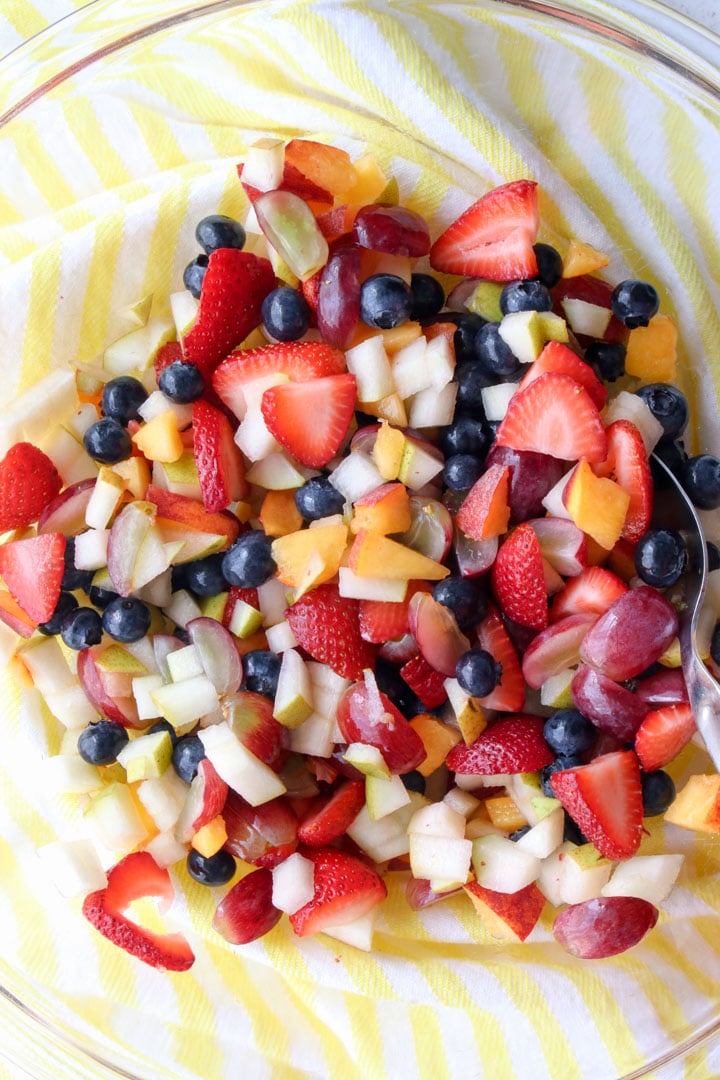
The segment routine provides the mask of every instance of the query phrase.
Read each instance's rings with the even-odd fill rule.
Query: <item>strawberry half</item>
[[[669,763],[692,738],[697,729],[691,706],[685,703],[680,703],[653,710],[647,713],[638,730],[635,739],[635,750],[643,768],[647,772],[662,768]]]
[[[490,607],[488,613],[476,629],[478,646],[489,652],[501,667],[500,681],[490,695],[479,700],[485,708],[517,713],[524,707],[526,688],[518,655],[500,616],[494,608]]]
[[[300,842],[313,847],[320,847],[331,843],[344,835],[365,804],[365,780],[346,780],[327,798],[322,799],[298,825],[297,835]]]
[[[300,647],[316,660],[326,664],[342,677],[354,680],[360,679],[364,668],[373,668],[375,649],[360,636],[358,600],[341,597],[336,586],[332,584],[322,584],[312,589],[287,609],[286,616]]]
[[[556,796],[589,841],[595,845],[601,854],[612,860],[628,859],[637,851],[641,839],[643,814],[641,777],[638,759],[633,750],[620,750],[597,757],[588,764],[556,772],[550,779]]]
[[[63,486],[62,480],[54,464],[44,452],[28,442],[20,442],[11,447],[0,463],[0,532],[25,527],[37,521],[47,504],[58,495]]]
[[[179,341],[170,341],[160,347],[156,355],[154,363],[154,367],[156,379],[158,379],[163,370],[175,362],[183,360],[183,354],[182,347]]]
[[[150,854],[142,851],[128,854],[109,871],[107,887],[87,896],[83,904],[83,914],[101,934],[133,956],[155,968],[176,971],[187,971],[194,963],[194,955],[185,937],[181,933],[159,934],[143,929],[124,915],[133,901],[142,898],[153,898],[159,901],[161,910],[167,910],[174,897],[174,890],[167,870],[158,866]]]
[[[461,774],[486,775],[512,774],[537,771],[550,763],[555,759],[543,736],[544,718],[523,714],[513,714],[499,719],[486,728],[472,744],[458,743],[450,750],[446,760],[447,767],[452,771]]]
[[[537,184],[527,180],[517,180],[493,189],[470,206],[433,244],[430,253],[430,264],[435,270],[498,281],[510,281],[533,277],[537,274],[537,261],[533,247],[537,234],[539,222]]]
[[[422,655],[418,655],[405,663],[400,670],[400,676],[415,694],[426,708],[433,709],[443,704],[447,698],[447,692],[445,688],[445,676],[433,668]]]
[[[430,585],[423,581],[409,582],[405,599],[400,602],[368,600],[359,600],[359,621],[361,636],[368,642],[382,644],[398,639],[409,632],[409,601],[417,591],[430,591]]]
[[[575,461],[585,458],[592,463],[604,461],[607,456],[607,437],[597,406],[582,385],[569,375],[556,372],[546,372],[512,396],[506,414],[497,431],[496,442],[520,450],[529,450],[546,454],[562,460]]]
[[[290,917],[291,924],[297,936],[305,936],[356,920],[366,914],[386,897],[387,889],[379,875],[366,864],[356,857],[334,848],[326,847],[315,850],[310,848],[303,853],[314,863],[314,897]]]
[[[267,389],[262,396],[261,411],[268,429],[281,445],[302,464],[311,467],[323,467],[336,455],[346,437],[356,404],[356,381],[354,375],[348,373],[316,379],[301,383],[286,383]]]
[[[602,614],[629,589],[627,584],[611,571],[600,566],[590,566],[585,568],[575,577],[568,580],[564,588],[553,597],[550,609],[550,622],[554,623],[570,615],[579,614]]]
[[[531,365],[519,385],[519,389],[523,389],[545,372],[554,372],[564,374],[573,378],[584,387],[599,410],[605,406],[607,399],[607,389],[597,376],[593,368],[566,345],[556,341],[552,341],[547,343],[537,358]]]
[[[60,533],[54,532],[5,543],[0,548],[0,572],[11,595],[30,619],[37,624],[46,622],[51,618],[58,601],[65,569],[64,560],[66,537]]]
[[[192,424],[193,447],[204,508],[210,513],[224,510],[234,501],[244,498],[249,490],[245,477],[244,464],[241,453],[233,439],[233,430],[227,417],[219,410],[202,399],[198,399],[193,405]]]
[[[276,279],[270,262],[249,252],[228,248],[221,248],[211,253],[202,286],[198,312],[192,327],[182,341],[183,360],[195,364],[207,379],[218,364],[262,322],[261,307],[263,299],[275,287]]]
[[[522,626],[541,631],[548,625],[548,600],[545,585],[543,557],[537,536],[529,523],[524,523],[515,529],[500,547],[491,571],[491,582],[494,594],[503,612],[506,616]]]
[[[610,424],[606,430],[608,452],[606,459],[593,465],[593,471],[596,475],[614,480],[631,497],[621,534],[621,538],[631,543],[637,542],[650,526],[653,506],[653,480],[647,453],[642,437],[636,426],[627,420],[621,419]]]

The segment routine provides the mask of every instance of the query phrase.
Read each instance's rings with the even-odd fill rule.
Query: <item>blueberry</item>
[[[511,833],[508,838],[509,839],[514,842],[520,839],[530,830],[531,826],[527,824]]]
[[[88,596],[92,605],[97,608],[104,610],[111,601],[117,598],[118,594],[111,590],[92,584],[91,584],[87,591]]]
[[[536,243],[533,247],[536,256],[538,268],[538,278],[548,289],[552,289],[561,280],[563,267],[562,257],[558,251],[550,245],[542,243]]]
[[[456,399],[456,408],[464,409],[474,414],[479,418],[484,417],[482,391],[485,387],[496,384],[497,380],[487,369],[484,364],[478,361],[462,364],[456,371],[455,377],[458,387]]]
[[[67,537],[64,555],[64,571],[60,589],[66,592],[82,589],[87,591],[91,586],[94,575],[93,571],[75,568],[75,537]]]
[[[101,642],[102,636],[102,624],[100,615],[91,607],[79,607],[66,615],[62,621],[60,632],[62,640],[68,648],[79,651]]]
[[[446,457],[456,454],[472,454],[479,457],[483,456],[487,447],[487,436],[481,421],[473,417],[462,415],[456,417],[451,425],[441,429],[439,443],[441,449]]]
[[[246,232],[241,223],[225,215],[213,214],[205,217],[196,225],[195,235],[198,242],[207,255],[220,248],[232,248],[241,249],[245,246]]]
[[[303,295],[296,289],[286,286],[280,286],[267,294],[262,303],[261,311],[263,323],[270,336],[280,341],[290,341],[299,339],[306,333],[310,325],[311,313],[309,306]]]
[[[111,417],[104,417],[91,425],[84,434],[83,443],[86,451],[90,457],[102,464],[115,464],[130,457],[132,450],[132,442],[130,436],[124,427],[116,420]]]
[[[226,590],[226,582],[223,571],[223,553],[217,553],[184,563],[184,587],[198,596],[209,597],[215,596]]]
[[[483,463],[476,457],[469,454],[458,454],[447,457],[443,471],[443,481],[447,487],[454,491],[468,491],[482,474],[483,470]]]
[[[107,382],[104,386],[101,399],[101,410],[104,416],[117,420],[121,425],[126,426],[129,421],[141,419],[138,409],[148,397],[148,392],[139,380],[130,376],[121,376]]]
[[[172,631],[173,636],[175,637],[185,645],[191,644],[189,635],[186,629],[182,626],[176,625]]]
[[[203,254],[198,256],[187,265],[183,273],[183,283],[185,287],[195,299],[200,299],[203,281],[208,267],[209,260],[207,255]]]
[[[656,816],[664,813],[675,799],[676,791],[674,782],[668,773],[663,770],[656,770],[641,774],[643,816]]]
[[[659,589],[665,588],[675,584],[687,567],[688,555],[685,541],[678,531],[667,529],[651,529],[641,536],[636,545],[634,556],[635,567],[640,578],[646,583]]]
[[[411,277],[411,288],[412,300],[410,314],[410,319],[417,320],[432,318],[441,310],[445,302],[445,295],[442,285],[434,276],[423,273],[413,273]]]
[[[551,785],[551,777],[557,772],[576,767],[582,764],[581,759],[575,755],[559,755],[552,763],[544,767],[541,771],[541,788],[544,795],[554,798],[556,797],[554,790]]]
[[[497,685],[502,673],[502,668],[490,653],[483,649],[475,648],[467,651],[459,657],[456,667],[456,677],[461,687],[469,694],[475,697],[487,697]]]
[[[175,729],[166,719],[160,719],[152,724],[146,731],[147,734],[153,734],[161,732],[166,732],[169,734],[173,748],[174,748],[179,738]]]
[[[618,342],[592,341],[585,351],[584,359],[587,363],[594,367],[601,380],[608,382],[614,382],[625,374],[625,366],[626,348],[624,344]]]
[[[655,383],[642,386],[636,391],[637,396],[642,398],[654,416],[662,425],[665,437],[675,439],[685,431],[689,418],[689,411],[687,399],[681,391],[666,383]]]
[[[614,315],[626,326],[631,329],[643,326],[647,326],[651,318],[657,313],[659,306],[659,297],[656,289],[650,283],[635,279],[628,279],[618,284],[613,291],[611,298],[611,304]]]
[[[681,475],[681,482],[688,496],[695,506],[701,509],[710,510],[720,507],[720,459],[710,454],[702,454],[690,458],[685,462]]]
[[[263,584],[274,574],[276,567],[271,552],[272,540],[259,530],[251,530],[242,534],[224,554],[222,560],[222,573],[227,583],[241,587],[256,587]]]
[[[413,770],[407,773],[401,775],[401,779],[403,784],[407,790],[416,792],[422,795],[425,793],[426,785],[425,777],[417,770]]]
[[[581,830],[579,826],[569,814],[565,811],[564,819],[563,840],[571,842],[576,845],[581,846],[588,843],[588,839]]]
[[[597,733],[592,723],[580,712],[574,709],[563,709],[556,712],[546,720],[543,731],[544,739],[555,754],[565,756],[578,754],[587,749],[593,744]]]
[[[488,373],[496,377],[503,378],[514,375],[521,370],[521,362],[499,334],[499,323],[487,323],[478,332],[475,339],[475,345],[476,357]]]
[[[204,377],[196,365],[176,360],[161,371],[158,381],[159,388],[166,397],[174,403],[187,404],[194,402],[203,394],[205,387],[205,381]]]
[[[458,366],[472,362],[476,360],[475,345],[475,339],[478,332],[487,320],[475,313],[463,313],[456,319],[457,325],[453,339],[456,362]]]
[[[502,421],[496,420],[494,421],[486,421],[484,424],[484,428],[488,439],[488,443],[491,444],[495,441],[497,431]]]
[[[710,646],[710,655],[715,664],[720,664],[720,621],[716,623],[712,634]]]
[[[179,777],[190,784],[197,774],[199,763],[206,757],[203,743],[197,735],[185,735],[178,739],[173,747],[172,762],[174,768]]]
[[[552,299],[547,287],[540,281],[536,279],[518,281],[505,285],[500,296],[500,308],[503,314],[521,311],[531,311],[546,312],[552,309]]]
[[[392,702],[407,719],[412,719],[415,715],[429,711],[402,678],[396,665],[378,658],[376,662],[375,673],[377,684],[380,691],[388,696]]]
[[[276,692],[281,659],[276,653],[268,650],[251,650],[243,656],[243,681],[246,689],[274,698]]]
[[[63,620],[69,613],[75,610],[79,606],[76,598],[69,592],[61,592],[59,596],[55,609],[50,619],[43,623],[39,624],[37,628],[39,632],[45,635],[50,636],[56,635],[60,633]]]
[[[368,325],[381,329],[389,329],[400,325],[408,320],[412,305],[412,295],[410,287],[403,279],[395,275],[382,273],[372,275],[364,281],[361,287],[360,304],[360,314],[363,321]]]
[[[688,456],[682,444],[676,441],[661,439],[654,449],[654,453],[678,479],[682,481],[682,477],[686,462],[688,461]],[[656,476],[656,484],[658,479]]]
[[[720,568],[720,548],[714,543],[710,541],[706,541],[706,545],[708,569],[709,573]]]
[[[465,630],[481,621],[487,611],[487,600],[476,581],[456,575],[450,575],[435,585],[432,590],[433,599],[442,604],[452,612],[460,629]]]
[[[102,615],[101,621],[103,630],[116,641],[131,643],[142,639],[148,632],[151,621],[151,615],[149,607],[142,601],[136,598],[119,596],[107,605]]]
[[[211,887],[227,884],[235,874],[236,864],[234,857],[222,848],[211,856],[204,856],[194,849],[191,849],[187,856],[186,862],[188,874],[201,884]]]
[[[317,476],[309,479],[295,491],[295,504],[298,511],[306,521],[312,521],[343,512],[346,498],[332,484],[327,476]]]
[[[118,754],[129,741],[128,733],[125,727],[118,722],[104,719],[91,724],[80,733],[77,742],[78,751],[83,760],[94,765],[108,765],[116,761]]]

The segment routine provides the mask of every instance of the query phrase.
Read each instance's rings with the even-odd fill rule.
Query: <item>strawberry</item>
[[[141,851],[124,856],[109,872],[107,887],[87,895],[83,905],[83,914],[101,934],[133,956],[158,969],[177,971],[189,970],[194,961],[194,955],[185,937],[179,933],[159,934],[143,929],[124,915],[134,900],[147,897],[157,899],[165,909],[173,900],[174,890],[167,870],[158,866],[149,853]]]
[[[387,896],[386,886],[376,871],[354,856],[330,846],[316,849],[308,849],[304,853],[314,864],[314,895],[310,901],[289,917],[291,924],[297,936],[304,936],[356,920],[366,914]]]
[[[519,389],[523,389],[542,374],[549,372],[565,374],[573,378],[584,387],[599,410],[605,406],[607,399],[607,389],[597,376],[592,367],[582,359],[568,346],[556,341],[550,341],[545,346],[535,362],[531,364],[526,374],[519,385]]]
[[[0,532],[25,527],[37,521],[47,504],[58,495],[63,485],[61,477],[52,461],[44,452],[28,442],[20,442],[11,447],[0,463]]]
[[[381,644],[400,638],[409,632],[409,601],[415,593],[421,591],[430,591],[430,585],[423,581],[409,582],[405,599],[399,602],[370,600],[359,600],[359,622],[361,635],[365,641]]]
[[[300,647],[316,660],[327,664],[335,672],[345,678],[356,680],[360,678],[364,669],[373,667],[374,648],[360,636],[358,600],[341,597],[336,586],[332,584],[322,584],[309,591],[287,609],[286,616]]]
[[[155,376],[157,380],[164,369],[174,362],[183,360],[183,352],[182,347],[179,341],[170,341],[160,347],[156,355],[154,363]]]
[[[619,750],[593,759],[590,763],[556,772],[550,781],[556,796],[588,840],[594,844],[601,854],[614,861],[631,857],[637,850],[641,839],[643,814],[641,779],[638,759],[633,750]]]
[[[445,689],[445,676],[431,667],[422,655],[418,655],[404,664],[400,670],[400,676],[415,694],[426,708],[431,709],[441,705],[447,700],[447,693]]]
[[[302,843],[314,847],[320,847],[331,843],[341,837],[357,816],[365,803],[365,780],[345,780],[330,796],[321,800],[299,824],[297,832],[298,840]]]
[[[537,185],[534,181],[518,180],[498,187],[488,192],[467,209],[433,244],[430,253],[430,264],[435,270],[498,281],[508,281],[534,277],[537,273],[537,261],[533,248],[539,225]]]
[[[645,772],[661,769],[669,763],[692,738],[697,729],[691,706],[685,702],[658,708],[647,713],[638,730],[635,739],[635,751]]]
[[[582,385],[569,375],[547,371],[523,389],[518,389],[511,399],[506,414],[497,431],[496,442],[520,450],[531,450],[570,462],[585,458],[591,463],[604,461],[607,456],[607,437],[597,406]]]
[[[548,624],[548,602],[546,593],[542,552],[537,536],[529,523],[517,526],[500,547],[491,571],[491,583],[496,598],[504,614],[522,626],[537,630],[543,630]]]
[[[183,360],[195,364],[207,379],[218,364],[262,322],[261,307],[263,299],[275,287],[276,279],[270,262],[251,253],[231,248],[220,248],[211,253],[203,281],[198,312],[192,327],[182,341]]]
[[[333,203],[333,197],[328,191],[304,176],[298,168],[289,162],[285,160],[282,179],[277,190],[288,191],[297,195],[304,200],[320,204],[329,209]],[[244,167],[242,163],[237,165],[237,172],[249,201],[252,203],[265,192],[241,181]]]
[[[312,318],[311,325],[316,326],[320,286],[323,275],[323,268],[301,283],[299,287],[303,297],[308,305],[312,314]]]
[[[478,646],[490,653],[502,669],[499,683],[488,697],[481,699],[481,703],[485,708],[511,712],[516,712],[522,709],[525,701],[526,689],[518,656],[506,628],[494,607],[490,606],[488,612],[476,629]]]
[[[193,447],[204,507],[207,512],[217,512],[225,509],[234,501],[244,498],[249,489],[245,478],[244,465],[241,453],[234,441],[232,428],[226,416],[212,405],[199,398],[193,405],[193,419],[192,423]]]
[[[0,572],[10,593],[30,619],[39,624],[47,621],[51,618],[58,601],[65,569],[64,558],[66,539],[62,533],[53,532],[6,543],[0,547]]]
[[[354,375],[348,373],[316,379],[302,383],[286,383],[267,389],[262,396],[261,411],[268,429],[281,445],[302,464],[312,467],[323,467],[337,454],[347,434],[356,404],[356,381]]]
[[[258,593],[256,588],[246,587],[242,587],[233,585],[229,589],[221,620],[224,626],[229,629],[233,614],[234,609],[236,602],[241,601],[245,603],[259,611],[260,610]]]
[[[636,426],[627,420],[621,419],[610,424],[606,430],[608,450],[606,459],[593,465],[593,470],[599,477],[608,477],[616,482],[631,497],[621,535],[622,539],[634,544],[650,527],[653,505],[653,481],[647,453],[642,437]]]
[[[495,464],[490,466],[471,487],[457,511],[456,523],[465,535],[475,540],[480,541],[506,533],[510,516],[509,498],[510,469],[507,465]]]
[[[554,755],[547,745],[543,736],[544,718],[519,713],[505,716],[489,725],[470,746],[460,741],[450,751],[446,760],[447,767],[458,774],[493,775],[533,772],[546,766],[554,760]]]
[[[554,596],[550,608],[550,622],[554,623],[570,615],[585,613],[603,614],[615,600],[619,599],[628,589],[627,584],[611,571],[600,566],[590,566],[585,568],[576,576],[568,580],[563,589]]]

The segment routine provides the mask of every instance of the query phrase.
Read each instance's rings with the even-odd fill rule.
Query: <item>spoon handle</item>
[[[690,702],[698,729],[702,737],[708,752],[716,768],[720,771],[720,685],[712,676],[694,648],[690,627],[681,629],[680,637],[682,664]]]

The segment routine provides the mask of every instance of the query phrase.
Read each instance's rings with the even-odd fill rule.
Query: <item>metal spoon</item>
[[[659,458],[652,454],[651,461],[655,485],[653,520],[655,526],[675,529],[683,535],[688,549],[688,567],[675,588],[675,594],[682,597],[684,605],[679,612],[679,636],[682,667],[695,720],[708,752],[716,768],[720,771],[720,685],[712,676],[698,653],[696,639],[699,614],[705,593],[708,570],[706,542],[702,526],[694,508],[677,479]]]

